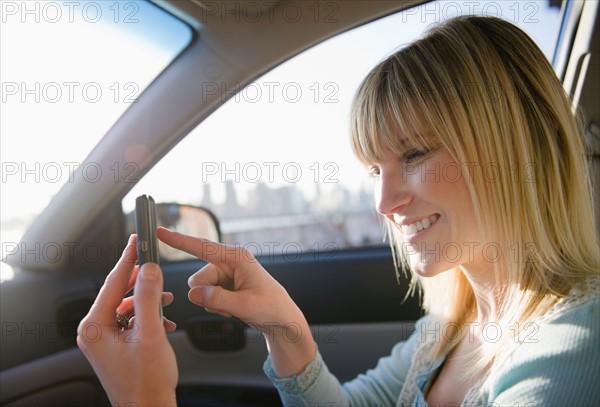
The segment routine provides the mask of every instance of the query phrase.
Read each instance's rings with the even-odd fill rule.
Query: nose
[[[383,171],[375,188],[375,196],[376,210],[381,214],[390,218],[395,213],[400,211],[412,200],[412,195],[409,190],[408,185],[399,174],[385,174]]]

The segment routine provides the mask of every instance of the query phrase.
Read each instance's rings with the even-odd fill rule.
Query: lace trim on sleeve
[[[416,347],[412,358],[411,365],[400,393],[397,403],[397,407],[407,407],[413,405],[417,392],[418,387],[417,382],[417,377],[426,371],[428,367],[432,362],[428,356],[430,353],[434,343],[429,341],[424,341],[419,343]],[[429,327],[430,321],[424,323]],[[415,335],[420,335],[420,333],[416,331]]]
[[[314,360],[308,364],[304,371],[297,375],[287,378],[278,378],[273,368],[270,356],[266,360],[263,367],[264,372],[278,390],[284,393],[294,395],[302,394],[314,384],[322,370],[323,364],[322,357],[318,351]]]

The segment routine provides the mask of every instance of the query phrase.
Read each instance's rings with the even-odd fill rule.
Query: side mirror
[[[218,242],[221,242],[221,233],[218,220],[214,214],[209,210],[205,208],[190,205],[174,203],[156,203],[157,224],[177,232]],[[194,259],[195,257],[179,250],[174,249],[159,241],[159,255],[161,261],[174,262]],[[128,232],[135,233],[135,214],[132,212],[127,215],[126,221]]]

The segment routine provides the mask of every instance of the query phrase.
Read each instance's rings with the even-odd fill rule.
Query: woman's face
[[[471,267],[479,267],[485,264],[481,255],[483,242],[479,233],[467,186],[468,178],[466,168],[454,161],[447,150],[442,147],[429,151],[416,149],[407,146],[405,154],[398,155],[388,150],[379,162],[371,164],[371,172],[376,180],[375,194],[377,210],[389,219],[399,232],[412,270],[419,275],[429,277],[458,266]]]

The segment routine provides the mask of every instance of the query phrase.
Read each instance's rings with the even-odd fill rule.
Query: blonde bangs
[[[438,122],[438,127],[445,126],[446,121],[441,119],[437,105],[433,100],[424,100],[420,86],[411,78],[403,74],[403,69],[398,69],[397,62],[389,60],[384,62],[371,71],[357,92],[351,112],[350,125],[351,144],[355,155],[364,165],[380,161],[387,150],[399,156],[407,151],[407,146],[419,149],[430,149],[440,145],[439,132],[432,131],[432,122]],[[434,107],[434,111],[427,107]]]

